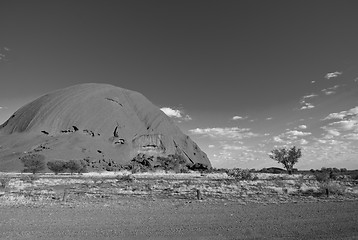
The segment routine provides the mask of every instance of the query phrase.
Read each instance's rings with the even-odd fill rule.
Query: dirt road
[[[101,203],[75,206],[66,204],[58,204],[41,207],[34,207],[22,206],[16,207],[0,206],[0,239],[59,239],[63,240],[70,239],[83,239],[87,240],[96,239],[358,239],[358,201],[336,202],[273,204],[264,205],[260,204],[253,204],[241,205],[235,202],[221,201],[214,202],[210,201],[159,200],[147,201],[136,199],[129,199],[113,204]]]

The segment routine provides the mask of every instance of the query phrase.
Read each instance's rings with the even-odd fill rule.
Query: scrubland
[[[2,173],[0,177],[0,239],[40,239],[83,239],[87,240],[102,239],[226,239],[358,239],[358,181],[347,177],[317,181],[313,174],[277,174],[255,173],[248,174],[206,173],[194,172],[177,174],[164,172],[131,174],[131,172],[85,173],[80,175],[62,174],[48,174]]]
[[[317,181],[315,175],[305,174],[282,174],[252,173],[248,179],[244,179],[231,176],[226,173],[205,173],[195,172],[174,174],[169,172],[141,173],[132,174],[126,170],[119,172],[85,173],[80,175],[64,174],[46,174],[4,173],[0,174],[1,185],[0,190],[0,205],[27,205],[66,204],[70,205],[102,203],[113,204],[125,198],[156,200],[157,199],[166,199],[212,201],[231,201],[240,204],[256,203],[265,204],[273,204],[297,202],[348,201],[358,199],[358,181],[343,177],[337,180]]]

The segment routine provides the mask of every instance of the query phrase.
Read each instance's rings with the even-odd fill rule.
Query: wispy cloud
[[[341,86],[339,85],[335,85],[335,86],[328,88],[320,90],[326,94],[324,95],[331,95],[336,93],[335,89],[336,90]]]
[[[358,133],[351,133],[344,135],[343,138],[350,140],[358,140]]]
[[[183,111],[181,110],[175,109],[168,107],[164,107],[160,109],[162,111],[168,116],[172,118],[174,118],[186,121],[191,120],[193,119],[188,115],[185,115]]]
[[[357,131],[358,133],[358,119],[353,119],[349,120],[344,120],[336,122],[331,123],[328,125],[334,128],[334,129],[338,129],[342,131],[351,131],[349,130]]]
[[[235,150],[233,151],[242,150],[247,150],[247,147],[243,146],[233,145],[228,144],[224,144],[222,147],[222,149],[227,150]]]
[[[281,137],[277,136],[274,136],[273,139],[275,142],[281,142],[279,143],[284,142],[283,138],[282,140]]]
[[[358,115],[358,106],[355,107],[346,111],[342,111],[338,113],[331,113],[326,117],[323,119],[321,120],[325,120],[340,119],[345,119],[354,117]]]
[[[279,135],[275,136],[272,138],[274,142],[279,143],[288,144],[292,144],[294,140],[295,141],[299,141],[297,142],[301,144],[306,144],[309,142],[306,140],[302,138],[313,134],[310,132],[306,132],[294,130],[288,130],[288,131]]]
[[[311,93],[313,94],[306,95],[301,98],[304,99],[313,98],[318,96],[319,95],[315,94]]]
[[[311,93],[313,94],[306,95],[301,98],[300,102],[301,106],[300,110],[302,110],[311,109],[315,107],[312,103],[306,102],[306,99],[311,99],[318,96],[319,95],[315,94]]]
[[[312,134],[309,132],[305,132],[294,130],[292,130],[287,132],[284,134],[290,137],[303,136],[307,136]]]
[[[232,139],[240,139],[258,136],[258,134],[251,132],[251,129],[247,128],[243,128],[233,127],[231,128],[198,128],[189,130],[190,133],[193,134],[211,137],[215,138],[218,137],[222,137]]]
[[[305,125],[299,125],[298,128],[301,129],[307,129],[307,126]]]
[[[272,120],[274,118],[272,117],[267,117],[266,120]]]
[[[6,59],[7,55],[6,57],[6,52],[9,52],[10,50],[9,48],[5,47],[1,48],[0,49],[0,61],[7,61],[7,57]]]
[[[338,77],[338,76],[343,74],[343,72],[339,72],[337,71],[335,72],[327,73],[325,76],[326,79],[329,79]]]
[[[333,139],[339,137],[341,137],[341,139],[352,140],[357,140],[356,136],[358,133],[358,106],[348,110],[339,112],[337,113],[331,113],[321,121],[332,120],[336,120],[333,122],[331,122],[322,127],[321,128],[326,131],[326,133],[323,138],[326,139]]]
[[[235,116],[231,119],[234,120],[243,120],[248,118],[248,116]]]
[[[305,145],[309,143],[307,140],[303,139],[302,139],[298,142],[302,145]]]
[[[303,105],[300,109],[301,110],[311,109],[315,107],[313,104],[306,102],[301,102],[302,106]]]

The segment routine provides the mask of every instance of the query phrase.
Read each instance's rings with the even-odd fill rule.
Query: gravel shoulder
[[[95,239],[358,239],[358,201],[325,202],[270,204],[261,204],[249,203],[245,205],[225,200],[219,201],[167,199],[146,200],[135,198],[125,198],[121,201],[108,203],[104,202],[76,205],[61,202],[57,204],[40,206],[0,206],[0,239],[84,239],[88,240]]]

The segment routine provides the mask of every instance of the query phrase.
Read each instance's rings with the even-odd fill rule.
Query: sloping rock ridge
[[[166,156],[176,154],[183,155],[189,163],[200,163],[212,167],[205,153],[187,136],[176,126],[172,120],[140,93],[113,86],[113,85],[89,83],[77,85],[55,91],[45,95],[24,106],[18,110],[4,123],[0,127],[0,169],[4,171],[21,170],[21,164],[19,157],[32,152],[40,152],[45,155],[47,160],[91,159],[91,161],[102,161],[110,163],[125,164],[139,154],[146,154],[150,156]]]

